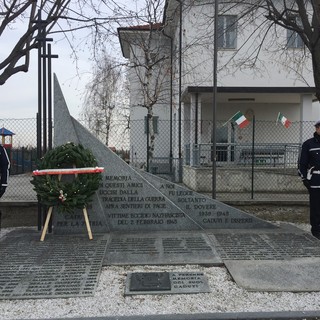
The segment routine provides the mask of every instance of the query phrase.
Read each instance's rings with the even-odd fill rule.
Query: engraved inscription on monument
[[[106,213],[107,218],[112,226],[116,228],[129,229],[136,229],[142,228],[149,229],[150,226],[160,230],[164,227],[165,229],[169,226],[178,224],[178,219],[185,219],[185,214],[178,208],[168,201],[168,199],[156,189],[152,190],[142,177],[138,180],[134,173],[130,175],[105,175],[102,183],[98,191],[99,196],[103,207]]]
[[[143,173],[144,178],[158,189],[184,212],[186,216],[193,220],[201,229],[228,228],[239,228],[239,229],[252,227],[259,228],[275,228],[275,226],[267,222],[245,213],[242,211],[215,200],[174,183],[165,180],[159,177],[147,173]]]

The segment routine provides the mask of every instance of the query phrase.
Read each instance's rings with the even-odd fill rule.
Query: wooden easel
[[[53,208],[53,206],[49,207],[46,219],[41,236],[40,241],[44,241],[45,236],[47,231],[50,219],[52,214]],[[83,210],[84,217],[88,234],[89,239],[92,240],[93,238],[91,229],[90,224],[86,207],[84,207]]]
[[[48,227],[51,216],[52,216],[53,206],[52,206],[50,207],[49,207],[46,219],[41,236],[40,241],[44,241],[44,240]],[[83,211],[84,217],[88,234],[89,239],[92,240],[93,238],[89,220],[87,210],[85,206],[83,209]],[[60,173],[58,177],[59,181],[60,181],[62,176]],[[76,172],[75,177],[79,176],[78,175]]]

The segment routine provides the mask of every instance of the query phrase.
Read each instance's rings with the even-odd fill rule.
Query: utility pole
[[[213,61],[213,101],[212,132],[212,151],[211,149],[212,154],[211,159],[212,157],[212,198],[216,200],[216,120],[217,98],[217,62],[218,40],[218,0],[214,0],[214,41],[213,54],[214,52]]]

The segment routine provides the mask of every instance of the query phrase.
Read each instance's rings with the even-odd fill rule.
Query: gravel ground
[[[196,265],[181,265],[177,266],[117,266],[103,267],[94,297],[88,297],[61,299],[11,300],[0,300],[0,320],[21,319],[64,318],[81,317],[118,316],[141,315],[168,314],[212,313],[221,312],[260,312],[283,311],[311,311],[320,310],[320,292],[301,293],[285,292],[250,292],[238,286],[224,267],[207,267]],[[124,289],[127,272],[147,272],[149,271],[159,272],[164,271],[172,272],[177,271],[204,272],[208,279],[212,293],[163,295],[146,295],[124,296]],[[294,224],[306,231],[309,231],[309,224]],[[7,228],[1,230],[0,238],[13,229]]]
[[[94,297],[46,300],[0,301],[1,319],[31,319],[73,317],[81,317],[135,315],[203,313],[228,312],[305,311],[320,310],[320,293],[281,293],[249,292],[237,286],[230,277],[225,268],[206,268],[195,265],[186,266],[136,267],[108,267],[103,269],[97,290]],[[138,272],[141,271],[203,271],[207,275],[212,292],[199,294],[169,295],[140,295],[123,297],[124,283],[127,272]]]

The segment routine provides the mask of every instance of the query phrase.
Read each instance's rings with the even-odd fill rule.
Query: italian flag
[[[282,123],[285,128],[288,128],[291,124],[291,123],[283,114],[279,112],[278,115],[277,119],[277,123],[280,122]]]
[[[247,126],[250,122],[249,121],[242,113],[243,112],[238,111],[231,119],[232,120],[241,128],[243,128]]]

